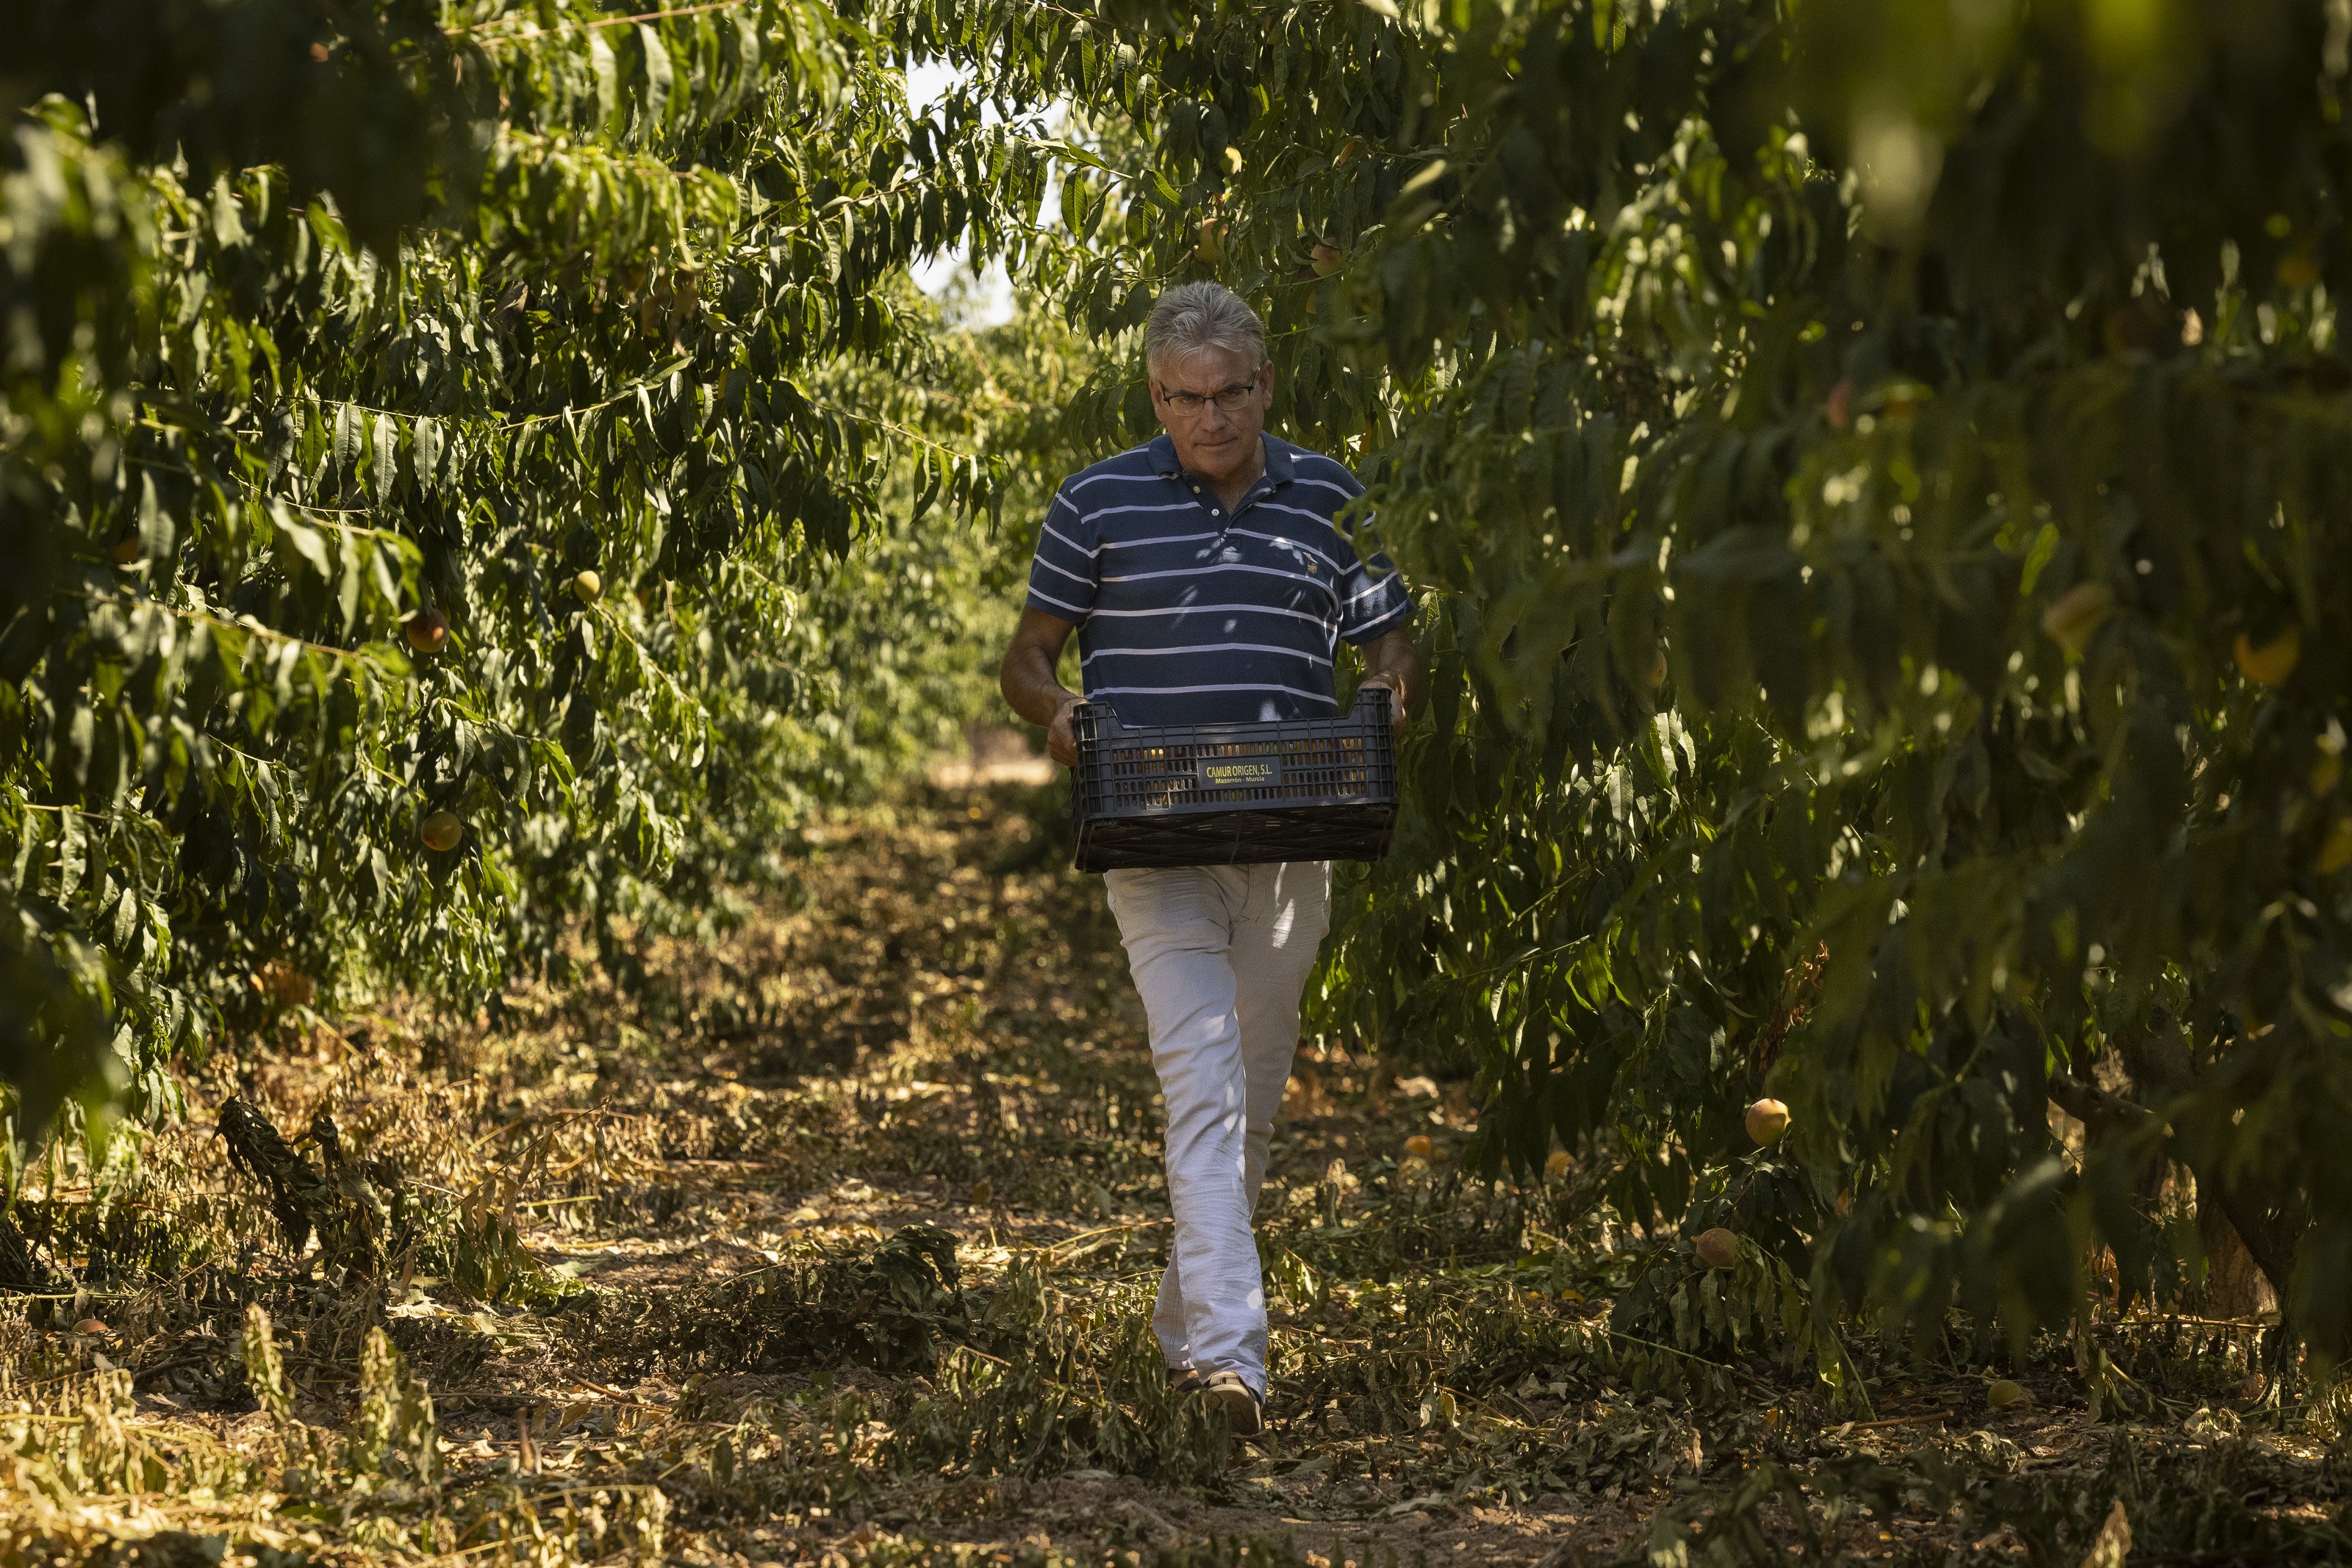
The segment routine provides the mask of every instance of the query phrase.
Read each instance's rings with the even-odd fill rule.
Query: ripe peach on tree
[[[447,643],[450,623],[439,610],[428,605],[409,617],[403,624],[404,635],[410,647],[418,653],[428,655],[438,653]]]
[[[1775,1098],[1759,1098],[1746,1110],[1744,1125],[1749,1138],[1761,1147],[1776,1144],[1785,1134],[1790,1120],[1787,1105]]]
[[[1711,1270],[1728,1270],[1736,1267],[1738,1259],[1739,1240],[1736,1233],[1725,1228],[1716,1227],[1704,1231],[1694,1240],[1694,1249],[1700,1262]]]
[[[2273,635],[2258,643],[2250,633],[2241,632],[2235,640],[2232,655],[2241,673],[2249,680],[2265,687],[2282,686],[2296,669],[2302,655],[2301,626],[2291,623]]]

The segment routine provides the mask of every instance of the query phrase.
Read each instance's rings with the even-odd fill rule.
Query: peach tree
[[[1003,476],[925,431],[919,388],[939,364],[933,314],[905,280],[908,258],[950,245],[1016,254],[1044,189],[1050,149],[1031,122],[987,122],[969,95],[917,120],[881,19],[795,0],[627,13],[566,0],[183,1],[34,7],[0,75],[13,120],[0,171],[0,525],[12,554],[0,591],[0,815],[9,843],[0,895],[0,1067],[25,1136],[66,1096],[128,1089],[149,1110],[169,1110],[173,1055],[335,985],[411,984],[458,998],[489,996],[519,967],[562,960],[567,933],[699,916],[712,884],[751,873],[808,800],[854,786],[902,732],[923,638],[952,628],[954,610],[863,554],[885,528],[987,512]],[[884,659],[877,622],[908,647]]]
[[[1377,532],[1424,592],[1436,689],[1403,745],[1411,802],[1396,855],[1348,887],[1320,1025],[1476,1067],[1487,1169],[1538,1165],[1555,1145],[1592,1156],[1622,1215],[1669,1230],[1740,1218],[1814,1293],[1933,1333],[1961,1308],[1987,1339],[2076,1324],[2093,1291],[2173,1300],[2195,1284],[2197,1234],[2241,1236],[2307,1343],[2335,1353],[2352,1326],[2352,1173],[2335,1129],[2352,1107],[2352,806],[2342,791],[2352,610],[2348,379],[2334,306],[2352,279],[2342,211],[2350,23],[2334,7],[2232,0],[1947,4],[1369,0],[1354,6],[1211,6],[1184,20],[979,7],[992,57],[1055,73],[1100,131],[1098,164],[1062,183],[1059,222],[1085,244],[1060,278],[1063,308],[1086,331],[1118,332],[1166,280],[1215,275],[1258,300],[1273,327],[1287,434],[1352,458],[1372,485]],[[1125,362],[1073,407],[1103,437],[1142,429],[1137,379]],[[1767,1091],[1792,1108],[1787,1145],[1759,1154],[1739,1118]]]

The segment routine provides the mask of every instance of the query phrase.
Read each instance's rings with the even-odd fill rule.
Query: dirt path
[[[1628,1344],[1602,1326],[1623,1266],[1592,1232],[1573,1172],[1522,1191],[1461,1181],[1467,1095],[1331,1041],[1301,1059],[1262,1213],[1275,1307],[1272,1430],[1243,1445],[1166,1394],[1145,1321],[1169,1236],[1139,1009],[1096,884],[1068,874],[1051,793],[1003,783],[942,789],[813,829],[786,852],[786,883],[728,931],[631,941],[562,986],[518,988],[497,1011],[457,1028],[410,1011],[289,1022],[268,1046],[215,1058],[192,1084],[193,1126],[117,1155],[96,1183],[30,1189],[20,1212],[47,1256],[95,1283],[0,1320],[0,1455],[32,1498],[67,1458],[28,1448],[47,1420],[134,1436],[159,1458],[134,1485],[75,1481],[0,1530],[0,1561],[118,1561],[142,1536],[218,1561],[207,1540],[329,1560],[465,1556],[550,1563],[650,1552],[690,1563],[1579,1563],[1639,1550],[1662,1510],[1692,1515],[1696,1546],[1868,1558],[2011,1560],[2032,1540],[2079,1540],[2106,1512],[2108,1444],[2063,1382],[1995,1416],[1977,1378],[1885,1375],[1868,1420],[1825,1409],[1809,1375]],[[328,1111],[352,1150],[394,1160],[423,1210],[376,1279],[291,1260],[257,1181],[230,1169],[212,1124],[236,1092],[291,1135]],[[2224,1407],[2165,1451],[2231,1455],[2238,1475],[2317,1465],[2313,1443],[2243,1435]],[[292,1401],[282,1417],[256,1398],[249,1303],[269,1317]],[[2039,1474],[2059,1503],[2028,1517],[1996,1478]],[[2266,1519],[2330,1506],[2309,1480],[2282,1483]],[[361,1370],[379,1326],[405,1372]],[[1933,1497],[1908,1465],[1962,1478]]]
[[[1124,958],[1093,880],[1068,877],[1044,800],[1042,827],[1013,807],[1019,789],[973,794],[957,779],[942,810],[842,823],[817,836],[805,912],[751,928],[712,954],[664,953],[697,1053],[657,1052],[624,1082],[608,1068],[598,1082],[604,1108],[651,1118],[668,1182],[695,1196],[667,1224],[583,1232],[555,1222],[528,1228],[525,1244],[603,1291],[648,1291],[738,1276],[782,1257],[865,1251],[908,1225],[934,1225],[957,1238],[965,1287],[986,1292],[1024,1262],[1043,1269],[1051,1292],[1112,1302],[1125,1333],[1082,1336],[1076,1352],[1136,1360],[1133,1341],[1166,1255],[1167,1213],[1157,1154],[1157,1093]],[[884,1486],[848,1509],[754,1526],[730,1543],[754,1561],[907,1543],[1046,1549],[1088,1558],[1126,1547],[1283,1539],[1337,1563],[1442,1552],[1489,1563],[1603,1557],[1638,1526],[1638,1511],[1604,1502],[1586,1511],[1496,1495],[1474,1475],[1423,1476],[1415,1438],[1335,1438],[1298,1408],[1278,1409],[1273,1431],[1234,1449],[1216,1483],[1176,1485],[1085,1464],[939,1484]],[[1410,1076],[1401,1084],[1365,1055],[1310,1047],[1286,1111],[1266,1200],[1276,1213],[1318,1201],[1336,1162],[1431,1200],[1470,1121],[1464,1090]],[[704,1420],[806,1381],[712,1369],[697,1390]],[[576,998],[551,998],[529,1024],[475,1048],[527,1056],[581,1020]],[[1276,1364],[1319,1327],[1295,1305],[1275,1318]],[[1438,1158],[1396,1170],[1406,1138],[1430,1135]],[[678,1390],[657,1373],[629,1391],[667,1405]],[[1341,1175],[1339,1208],[1357,1207],[1362,1178]]]

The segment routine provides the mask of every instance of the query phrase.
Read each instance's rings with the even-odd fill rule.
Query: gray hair
[[[1260,318],[1245,301],[1218,282],[1198,281],[1172,287],[1158,298],[1146,323],[1144,341],[1147,369],[1155,372],[1170,355],[1183,356],[1207,348],[1251,355],[1254,368],[1265,361],[1265,331]]]

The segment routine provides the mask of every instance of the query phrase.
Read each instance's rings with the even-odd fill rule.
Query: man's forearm
[[[1396,686],[1400,712],[1408,714],[1417,709],[1425,683],[1422,661],[1408,632],[1398,630],[1385,634],[1362,646],[1361,656],[1367,677],[1385,676]]]
[[[1067,716],[1079,699],[1061,685],[1055,674],[1061,656],[1076,626],[1033,607],[1024,608],[1000,668],[1000,690],[1007,702],[1022,717],[1046,729],[1049,754],[1064,765],[1075,765],[1078,751]]]
[[[1000,674],[1000,688],[1008,704],[1024,718],[1041,727],[1049,725],[1064,703],[1076,696],[1061,685],[1055,672],[1055,662],[1040,648],[1030,644],[1013,648],[1004,660]]]

